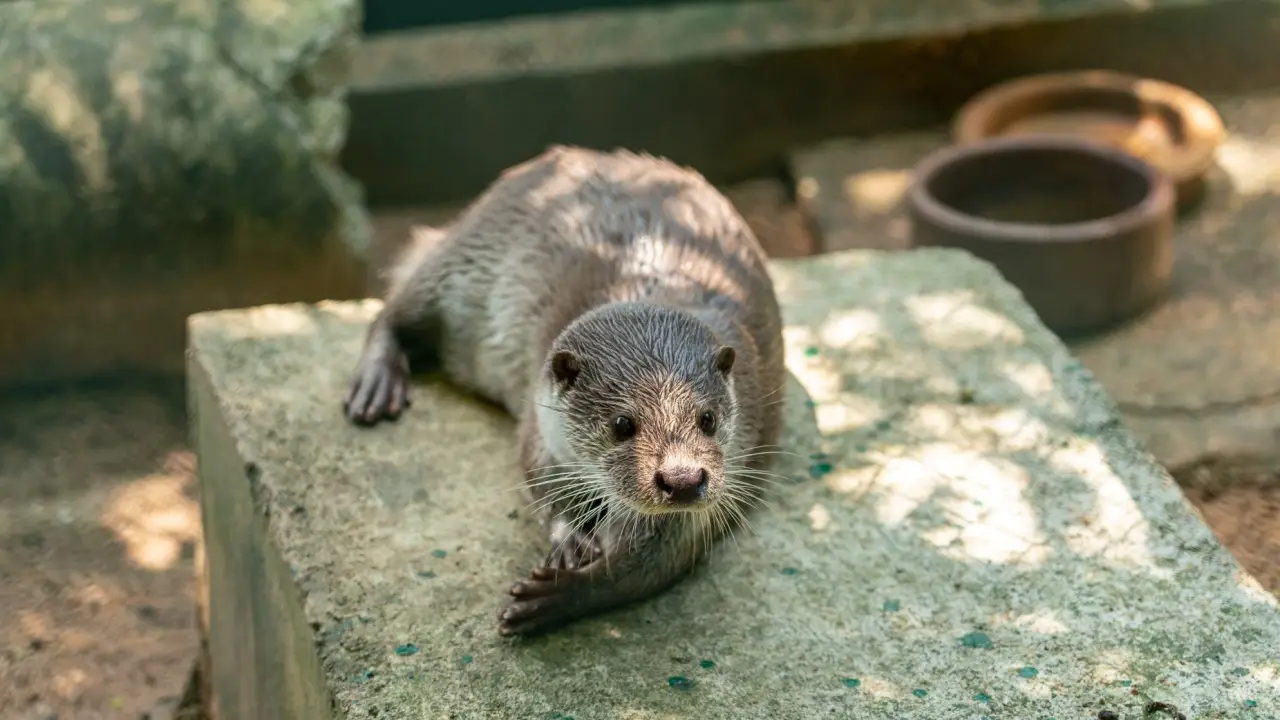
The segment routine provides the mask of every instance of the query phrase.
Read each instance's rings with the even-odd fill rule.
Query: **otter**
[[[641,153],[556,146],[504,172],[448,226],[420,234],[388,274],[383,307],[369,327],[343,412],[351,422],[365,426],[397,418],[410,404],[410,371],[442,371],[453,383],[505,408],[517,421],[524,494],[549,534],[550,548],[543,565],[512,585],[497,622],[503,636],[534,634],[660,593],[686,575],[719,537],[737,528],[772,478],[766,468],[780,433],[784,364],[780,312],[761,245],[733,205],[699,173],[663,158]]]

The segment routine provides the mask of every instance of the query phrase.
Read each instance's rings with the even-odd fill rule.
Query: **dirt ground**
[[[49,396],[0,399],[0,617],[7,619],[0,626],[0,717],[9,720],[167,719],[174,715],[197,652],[192,561],[199,525],[193,458],[185,448],[181,385],[171,384],[80,389]]]
[[[1234,458],[1208,458],[1184,468],[1174,470],[1172,474],[1183,488],[1188,498],[1200,511],[1206,522],[1221,542],[1231,550],[1239,562],[1266,588],[1280,596],[1280,469],[1274,461]]]

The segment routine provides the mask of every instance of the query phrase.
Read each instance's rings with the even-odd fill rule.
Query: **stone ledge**
[[[959,252],[849,253],[772,264],[788,324],[787,447],[798,455],[774,468],[791,480],[753,521],[755,531],[723,544],[702,570],[660,598],[533,641],[507,643],[495,633],[495,613],[505,587],[539,558],[545,543],[519,504],[510,419],[437,383],[419,385],[413,411],[396,424],[365,432],[344,425],[338,403],[375,303],[273,306],[198,315],[190,320],[190,378],[210,577],[210,638],[215,690],[222,711],[236,717],[329,717],[330,699],[343,717],[765,717],[1077,717],[1106,708],[1134,718],[1151,699],[1174,703],[1189,717],[1260,717],[1280,712],[1280,610],[1204,528],[1171,480],[1132,439],[1099,386],[993,269]]]

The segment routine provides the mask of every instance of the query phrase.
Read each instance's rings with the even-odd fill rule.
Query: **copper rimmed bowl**
[[[1063,336],[1086,335],[1117,325],[1155,306],[1167,295],[1172,277],[1175,190],[1167,175],[1127,153],[1078,138],[1045,134],[987,140],[937,151],[918,163],[907,197],[914,247],[958,247],[992,263],[1020,291],[1050,329]]]
[[[1168,174],[1176,187],[1179,207],[1189,207],[1201,197],[1204,175],[1213,165],[1215,152],[1226,136],[1221,117],[1209,102],[1192,91],[1166,82],[1105,70],[1088,70],[1027,76],[992,86],[973,97],[958,113],[952,125],[952,140],[961,145],[996,137],[1035,134],[1065,135],[1088,139],[1140,157]]]

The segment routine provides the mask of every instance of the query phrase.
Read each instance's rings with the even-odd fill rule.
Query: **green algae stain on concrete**
[[[1025,679],[1032,679],[1038,676],[1039,672],[1037,668],[1030,666],[1024,666],[1017,671],[1018,676]]]
[[[683,676],[676,675],[668,677],[667,682],[669,687],[678,691],[687,691],[692,689],[695,684],[693,680]]]
[[[832,472],[833,470],[833,465],[829,462],[824,461],[822,462],[816,462],[810,465],[809,470],[810,477],[814,479],[819,479]]]
[[[959,639],[963,647],[978,649],[991,649],[993,646],[991,639],[986,633],[974,631],[966,634]]]

